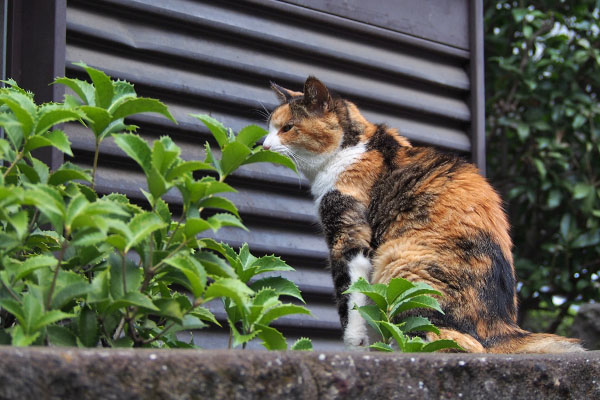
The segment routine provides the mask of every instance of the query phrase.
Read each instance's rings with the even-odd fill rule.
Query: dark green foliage
[[[515,264],[520,282],[520,321],[531,329],[553,332],[568,322],[574,305],[600,298],[600,165],[600,109],[598,102],[600,76],[599,3],[594,1],[485,1],[487,115],[489,176],[507,201],[515,247]]]
[[[229,226],[245,229],[235,205],[219,194],[236,190],[223,181],[242,164],[263,161],[278,163],[295,169],[290,160],[256,145],[256,141],[267,133],[257,126],[246,127],[236,136],[209,116],[198,116],[210,129],[219,145],[221,158],[215,158],[208,146],[205,161],[185,161],[180,158],[180,148],[166,135],[150,145],[134,133],[137,127],[125,124],[125,117],[142,112],[158,113],[174,121],[166,106],[156,99],[138,98],[131,84],[112,80],[103,72],[78,63],[87,72],[92,83],[68,78],[58,78],[55,83],[68,85],[80,97],[66,96],[64,103],[35,105],[32,94],[23,91],[12,81],[0,91],[0,125],[6,133],[5,139],[0,139],[0,322],[0,343],[22,346],[33,344],[90,347],[100,345],[110,347],[193,347],[175,334],[180,331],[200,329],[210,324],[221,325],[205,305],[216,298],[224,302],[234,346],[259,337],[267,349],[287,349],[285,337],[269,323],[287,314],[311,314],[302,306],[282,303],[279,296],[291,296],[303,301],[298,288],[290,281],[281,277],[254,278],[265,272],[293,270],[275,256],[253,257],[246,244],[237,252],[225,244],[201,237],[203,232]],[[148,186],[146,210],[132,204],[125,195],[115,194],[99,197],[93,188],[99,145],[109,135],[113,136],[116,144],[139,165],[146,177]],[[90,129],[96,144],[96,154],[92,172],[67,163],[54,172],[30,154],[31,150],[51,145],[72,156],[68,137],[53,125],[78,120]],[[172,188],[182,194],[183,214],[175,217],[162,197]],[[197,180],[192,173],[199,170],[218,172],[218,179],[207,175]],[[312,346],[304,338],[293,346],[304,351]],[[220,211],[206,218],[205,208]]]

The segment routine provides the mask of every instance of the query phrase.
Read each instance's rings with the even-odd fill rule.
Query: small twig
[[[1,282],[3,287],[4,286],[10,295],[20,304],[22,304],[22,302],[19,298],[17,294],[1,279],[0,280],[0,284]]]
[[[18,162],[24,157],[23,150],[17,154],[17,156],[14,161],[3,174],[3,178],[6,178],[11,171]]]
[[[126,257],[124,252],[121,253],[122,259],[122,278],[123,294],[124,296],[127,292],[126,275],[126,266],[125,257]]]
[[[48,293],[45,309],[47,311],[49,310],[52,297],[56,284],[57,279],[60,269],[64,256],[67,247],[67,243],[66,238],[63,242],[59,255],[57,264],[53,275],[53,279]]]
[[[95,151],[93,163],[92,175],[92,179],[91,188],[95,190],[95,180],[98,162],[100,141],[97,137],[95,144]]]
[[[113,336],[113,340],[117,340],[120,336],[122,332],[125,322],[126,318],[125,315],[123,315],[115,332]]]

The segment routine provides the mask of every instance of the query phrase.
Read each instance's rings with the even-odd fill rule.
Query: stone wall
[[[37,348],[0,347],[0,399],[285,399],[418,399],[532,399],[541,398],[600,399],[600,351],[564,355],[499,355],[354,353],[286,352],[248,351],[136,350]]]

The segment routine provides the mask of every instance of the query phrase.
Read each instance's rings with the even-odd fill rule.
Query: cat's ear
[[[271,81],[270,84],[272,89],[281,103],[285,103],[288,102],[294,97],[303,95],[302,93],[294,91],[284,88],[281,86]]]
[[[309,76],[306,81],[304,87],[304,102],[307,108],[310,112],[319,114],[331,111],[333,103],[328,89],[322,82],[313,76]]]

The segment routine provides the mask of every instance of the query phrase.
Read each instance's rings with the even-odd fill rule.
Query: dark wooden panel
[[[165,119],[151,115],[138,116],[130,122],[140,126],[139,133],[149,141],[167,133],[180,146],[185,159],[203,158],[203,144],[211,135],[190,113],[209,113],[235,130],[252,123],[265,126],[262,111],[276,106],[276,100],[268,87],[271,80],[292,88],[301,88],[306,76],[313,74],[324,80],[335,92],[356,102],[372,122],[385,122],[398,129],[415,143],[433,145],[468,156],[472,149],[471,125],[472,119],[470,56],[469,51],[335,15],[284,2],[267,0],[225,1],[159,0],[69,0],[67,10],[66,72],[68,76],[86,78],[81,69],[71,62],[83,61],[106,72],[113,77],[131,81],[140,95],[157,97],[166,103],[180,124],[176,126]],[[277,253],[298,270],[288,275],[300,286],[308,306],[317,318],[285,318],[279,325],[290,337],[307,336],[315,338],[315,347],[322,349],[339,348],[341,331],[332,299],[332,284],[326,267],[327,249],[322,238],[306,179],[284,168],[270,165],[251,165],[243,168],[231,177],[230,183],[240,191],[232,195],[250,232],[226,228],[213,235],[235,247],[247,241],[256,255]],[[144,201],[140,190],[147,185],[141,172],[109,138],[102,144],[97,183],[99,192],[121,191],[140,203]],[[80,126],[69,124],[65,128],[72,142],[75,164],[91,166],[94,146],[92,135]],[[227,341],[224,331],[214,330],[196,335],[198,344],[209,347],[220,346]],[[176,213],[181,202],[175,190],[166,196]]]
[[[404,33],[467,50],[469,49],[469,0],[380,0],[375,1],[353,0],[283,0],[286,2],[325,12]]]

